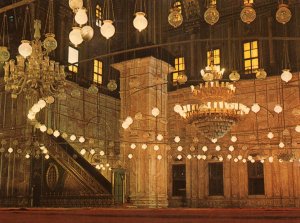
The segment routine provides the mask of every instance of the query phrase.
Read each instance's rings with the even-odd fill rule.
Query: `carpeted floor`
[[[300,223],[300,209],[107,209],[84,208],[80,209],[0,209],[0,223],[96,223],[100,222],[111,223],[178,223],[196,222],[215,223],[237,223],[241,222],[254,223],[258,223],[262,222],[273,223],[285,222],[292,223]]]

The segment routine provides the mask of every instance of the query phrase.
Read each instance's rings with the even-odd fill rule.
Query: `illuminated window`
[[[173,6],[178,8],[180,11],[181,14],[182,12],[182,6],[180,1],[176,1]]]
[[[79,53],[78,49],[72,48],[74,47],[69,46],[68,51],[68,62],[70,65],[68,67],[69,71],[76,73],[78,73],[78,65],[79,57]],[[77,64],[74,64],[75,63]]]
[[[253,4],[254,3],[253,0],[244,0],[244,4],[248,4],[246,3],[250,4],[248,3]]]
[[[185,66],[184,57],[178,57],[180,58],[175,58],[175,72],[173,72],[173,84],[176,84],[177,83],[178,75],[185,70]]]
[[[213,50],[207,51],[207,66],[209,66],[211,62],[211,58],[213,60],[213,62],[212,60],[213,64],[219,68],[220,68],[220,49],[217,49]]]
[[[101,9],[100,5],[96,5],[96,9],[95,13],[96,19],[96,25],[100,27],[101,27],[102,12],[102,7]]]
[[[93,79],[95,83],[102,84],[103,67],[103,66],[102,62],[98,60],[94,60],[94,66]]]
[[[245,73],[249,74],[251,73],[255,73],[259,67],[259,63],[258,48],[258,41],[254,41],[250,42],[244,43],[243,49],[244,53],[244,65]]]

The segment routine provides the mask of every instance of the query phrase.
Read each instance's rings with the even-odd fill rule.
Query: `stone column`
[[[121,128],[120,132],[121,144],[121,157],[123,157],[123,163],[126,168],[128,173],[127,178],[127,192],[133,205],[140,207],[168,207],[167,194],[167,113],[167,74],[173,70],[170,65],[153,57],[148,57],[144,58],[131,60],[112,65],[115,68],[120,71],[121,121],[123,121],[129,116],[133,118],[133,124],[126,130]],[[150,113],[155,106],[160,110],[160,114],[156,118]],[[162,134],[164,138],[161,142],[157,140],[157,134]],[[153,150],[155,145],[160,146],[157,151]],[[132,149],[130,144],[135,144],[136,148]],[[130,153],[134,156],[130,159],[127,157]],[[141,147],[144,144],[148,145],[146,149]]]

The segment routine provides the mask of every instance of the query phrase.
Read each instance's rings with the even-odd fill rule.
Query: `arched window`
[[[95,17],[96,21],[96,25],[100,27],[101,27],[102,21],[101,22],[102,18],[102,7],[101,9],[100,5],[97,4],[96,6],[95,15],[96,19]]]

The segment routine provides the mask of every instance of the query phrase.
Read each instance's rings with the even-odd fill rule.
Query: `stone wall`
[[[299,73],[294,73],[292,81],[288,84],[283,84],[280,77],[271,77],[261,81],[245,80],[237,82],[237,92],[235,100],[251,107],[255,101],[260,104],[261,110],[256,114],[252,112],[234,126],[231,132],[214,144],[200,135],[196,128],[191,125],[187,125],[173,110],[174,105],[178,103],[183,105],[197,101],[187,87],[168,94],[168,114],[169,120],[168,124],[170,149],[168,159],[169,169],[175,164],[181,163],[186,165],[186,201],[182,203],[182,197],[172,197],[172,175],[169,170],[168,187],[168,193],[170,200],[170,206],[176,206],[187,205],[193,207],[299,207],[300,189],[300,158],[299,147],[300,133],[295,132],[295,126],[300,123],[300,108]],[[254,153],[256,162],[264,162],[264,179],[265,195],[255,196],[248,195],[248,185],[247,164],[240,160],[234,161],[240,154],[245,159]],[[213,197],[208,195],[208,162],[219,162],[213,158],[218,156],[223,156],[223,170],[224,196]],[[279,154],[292,154],[291,160],[283,161],[278,159]],[[273,111],[275,104],[283,106],[283,112],[278,114]],[[237,136],[238,140],[235,144],[229,140],[231,135]],[[182,139],[178,144],[174,142],[174,137],[178,135]],[[269,131],[274,133],[274,139],[266,138]],[[207,156],[207,160],[197,159],[198,154]],[[221,151],[217,152],[214,148],[217,144],[221,146]],[[206,152],[202,152],[202,147],[206,145],[210,149]],[[176,150],[180,144],[185,149],[181,152]],[[227,149],[231,144],[235,149],[232,153]],[[281,141],[286,145],[283,149],[278,146]],[[182,160],[175,160],[178,154],[183,156]],[[268,157],[274,156],[274,162],[269,162]],[[228,153],[232,155],[232,160],[227,158]],[[188,154],[192,155],[191,159],[186,158]]]

